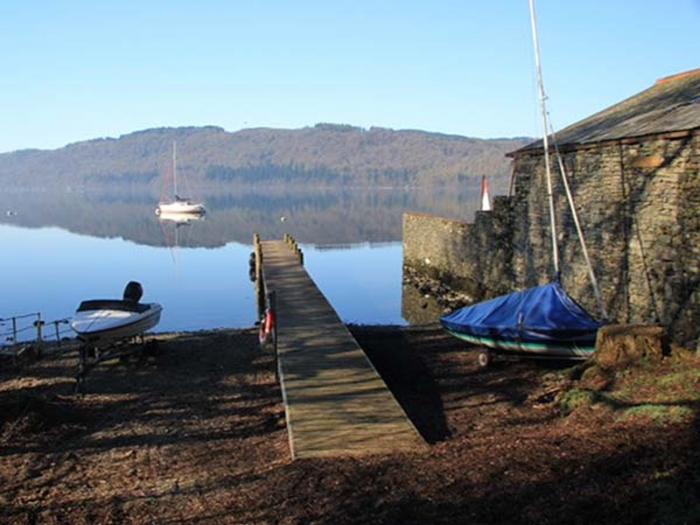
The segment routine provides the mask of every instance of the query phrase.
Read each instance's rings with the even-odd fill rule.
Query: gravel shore
[[[700,491],[700,449],[698,441],[698,399],[687,399],[688,416],[664,421],[620,416],[616,408],[594,403],[563,414],[558,398],[572,385],[566,365],[508,361],[480,371],[474,353],[436,327],[349,327],[430,447],[422,453],[315,460],[290,461],[281,392],[275,381],[273,357],[259,350],[255,330],[228,330],[187,334],[159,335],[159,352],[153,356],[101,365],[89,374],[84,397],[71,394],[77,358],[74,352],[48,357],[18,369],[0,369],[0,522],[13,524],[62,523],[70,524],[235,523],[325,524],[528,523],[688,523],[700,521],[696,498]],[[663,377],[693,369],[690,385],[700,385],[696,362],[664,371]]]

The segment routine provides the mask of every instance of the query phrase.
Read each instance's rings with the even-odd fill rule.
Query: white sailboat
[[[194,202],[188,198],[182,197],[178,195],[177,176],[176,147],[176,143],[173,141],[173,174],[174,198],[169,201],[161,201],[156,209],[156,215],[163,216],[164,214],[177,215],[201,215],[205,213],[205,208],[203,203]]]

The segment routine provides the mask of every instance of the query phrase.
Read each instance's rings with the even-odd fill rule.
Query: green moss
[[[663,377],[659,381],[659,385],[666,387],[679,387],[685,390],[694,391],[696,390],[696,386],[700,380],[700,374],[697,369],[692,368],[690,369],[686,369],[671,373]]]
[[[575,388],[565,393],[559,401],[559,408],[563,413],[568,414],[581,407],[594,405],[593,404],[597,401],[598,397],[596,393],[588,390],[577,389]]]
[[[679,401],[700,401],[700,373],[696,367],[687,367],[677,366],[663,375],[658,373],[653,374],[645,373],[637,373],[625,377],[618,391],[620,397],[629,401],[653,403],[673,403]]]
[[[671,423],[684,421],[694,417],[694,411],[690,408],[685,406],[675,405],[644,404],[624,409],[620,417],[623,419],[648,419],[658,423]]]

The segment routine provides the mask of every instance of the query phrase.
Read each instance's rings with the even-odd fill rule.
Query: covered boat
[[[104,346],[118,340],[131,338],[142,334],[157,325],[160,320],[162,305],[155,303],[139,303],[142,293],[141,284],[131,281],[127,286],[122,300],[89,300],[81,302],[70,324],[72,329],[77,333],[79,338],[96,346]]]
[[[566,171],[546,107],[546,97],[542,75],[534,0],[529,1],[540,104],[543,122],[543,153],[549,215],[554,280],[549,284],[509,294],[464,308],[441,318],[442,325],[453,335],[468,342],[501,352],[541,357],[573,358],[586,359],[594,353],[597,330],[602,325],[569,296],[559,283],[560,271],[557,228],[550,159],[550,153],[555,154],[562,183],[588,272],[594,295],[603,319],[607,319],[607,314],[589,255]],[[479,354],[479,364],[486,367],[490,361],[491,353],[486,349]],[[553,150],[549,147],[550,132],[553,145]]]
[[[471,343],[507,353],[532,355],[545,357],[588,358],[595,350],[596,333],[601,324],[592,318],[590,314],[566,293],[556,280],[549,284],[509,294],[463,308],[441,318],[442,326],[454,336]]]

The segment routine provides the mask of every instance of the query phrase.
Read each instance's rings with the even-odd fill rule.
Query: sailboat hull
[[[201,215],[205,213],[205,209],[202,203],[193,203],[180,201],[176,201],[171,203],[160,203],[155,211],[159,215]]]
[[[570,359],[579,359],[584,360],[590,358],[595,351],[595,345],[590,345],[575,343],[569,344],[543,343],[529,342],[518,340],[497,339],[457,332],[450,330],[446,330],[451,335],[470,344],[481,347],[485,347],[500,353],[509,354],[520,356],[543,357]]]
[[[586,359],[594,353],[597,331],[601,324],[593,319],[585,310],[568,295],[557,281],[549,284],[509,294],[463,308],[441,318],[441,323],[448,333],[468,343],[492,349],[498,352],[544,357]]]

